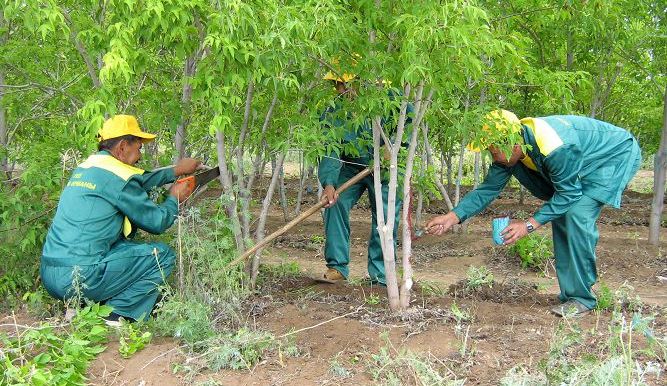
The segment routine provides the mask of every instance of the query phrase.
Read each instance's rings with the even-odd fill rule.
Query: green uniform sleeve
[[[155,170],[151,172],[147,172],[142,175],[142,182],[141,184],[146,191],[150,191],[152,188],[161,186],[168,183],[175,181],[176,177],[174,173],[174,169],[173,165],[168,167],[160,168]]]
[[[318,177],[321,184],[324,188],[328,185],[336,186],[339,177],[339,173],[342,166],[342,163],[338,157],[335,153],[332,153],[327,156],[321,159],[318,168]]]
[[[158,205],[149,198],[148,194],[140,182],[141,181],[133,176],[125,185],[119,194],[116,200],[116,205],[121,212],[130,220],[132,224],[152,234],[161,234],[172,225],[175,220],[178,210],[178,204],[176,198],[170,195],[163,203]]]
[[[453,210],[462,222],[484,210],[499,194],[504,188],[512,175],[512,168],[505,167],[497,164],[492,164],[484,181],[474,190],[467,194]]]
[[[542,206],[534,216],[535,220],[541,224],[544,224],[565,214],[573,204],[577,202],[582,196],[582,188],[579,174],[582,164],[582,155],[577,145],[573,144],[569,144],[560,147],[546,157],[545,162],[545,168],[554,188],[555,192],[551,199]]]

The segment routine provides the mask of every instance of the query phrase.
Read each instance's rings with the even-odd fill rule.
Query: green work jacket
[[[104,150],[92,155],[76,168],[62,193],[55,216],[46,237],[42,259],[42,264],[62,266],[90,265],[102,262],[114,243],[133,234],[135,226],[152,234],[160,234],[170,227],[175,220],[178,210],[178,200],[171,195],[161,204],[157,204],[149,198],[148,192],[153,188],[175,180],[174,169],[170,167],[150,172],[128,165],[118,160]]]
[[[547,201],[534,215],[535,221],[544,224],[565,214],[574,203],[578,201],[583,194],[616,208],[620,207],[622,193],[635,171],[641,159],[641,152],[636,140],[628,131],[610,124],[586,117],[564,115],[538,118],[525,118],[521,120],[524,143],[530,146],[525,158],[512,167],[493,164],[483,182],[478,188],[467,194],[457,207],[453,210],[462,221],[478,213],[488,206],[504,188],[512,175],[514,168],[526,168],[540,174],[545,182],[553,193],[550,197],[537,197]]]
[[[341,139],[342,147],[340,151],[332,151],[320,160],[318,168],[318,178],[323,187],[329,185],[336,186],[341,168],[345,162],[360,169],[370,164],[373,158],[373,135],[371,119],[366,119],[359,123],[355,123],[352,114],[343,112],[341,103],[337,101],[333,107],[329,107],[320,117],[320,121],[325,129],[334,130],[341,130]],[[383,118],[381,123],[383,127],[387,125],[394,126],[399,113],[395,111]],[[410,132],[408,125],[412,122],[414,107],[409,102],[406,109],[406,120],[405,124],[408,137]],[[394,95],[390,93],[388,97],[393,99]],[[401,144],[406,147],[409,143],[405,142]],[[381,140],[381,147],[385,142]]]

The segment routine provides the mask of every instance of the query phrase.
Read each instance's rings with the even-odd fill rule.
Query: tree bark
[[[265,237],[265,231],[266,221],[270,207],[273,194],[275,190],[286,154],[286,152],[282,152],[276,161],[276,167],[273,168],[273,175],[265,197],[263,202],[262,209],[260,213],[258,225],[256,231],[255,240],[257,244]],[[250,285],[254,288],[256,283],[262,249],[259,249],[255,254],[251,264],[251,280]]]
[[[182,93],[181,98],[181,107],[182,109],[180,122],[176,129],[175,140],[175,146],[177,153],[174,161],[176,162],[186,156],[185,150],[186,134],[187,129],[190,119],[190,106],[192,95],[192,88],[191,79],[196,70],[196,58],[197,54],[193,53],[191,56],[187,57],[184,64]]]
[[[93,58],[89,54],[86,48],[83,44],[78,37],[78,30],[72,21],[68,11],[63,8],[62,11],[63,16],[70,30],[70,35],[74,43],[76,48],[83,60],[85,64],[90,78],[93,84],[94,88],[98,89],[102,86],[98,75],[98,69],[93,63]]]
[[[410,210],[409,205],[411,197],[411,182],[420,128],[422,119],[432,97],[434,91],[431,91],[426,101],[422,101],[424,83],[422,80],[417,89],[415,106],[416,116],[413,124],[410,143],[408,150],[403,187],[403,206],[401,222],[402,222],[402,250],[403,256],[402,260],[403,274],[400,290],[400,305],[403,310],[408,309],[410,302],[411,290],[413,283],[412,277],[413,273],[410,261],[412,253],[411,245],[412,239],[412,230],[409,225]],[[401,141],[401,137],[397,136],[395,147],[400,147]]]
[[[226,160],[225,137],[223,133],[220,130],[216,131],[217,145],[217,152],[220,171],[220,181],[223,187],[223,192],[229,195],[230,200],[225,209],[229,218],[232,222],[232,226],[237,249],[241,250],[245,249],[244,240],[242,234],[237,208],[237,201],[233,189]]]
[[[651,209],[651,213],[649,223],[649,243],[653,245],[658,245],[660,240],[660,233],[662,218],[662,214],[664,207],[665,186],[667,175],[667,87],[666,85],[664,97],[663,124],[660,143],[658,152],[655,156],[654,171],[654,184],[653,188],[654,194]]]

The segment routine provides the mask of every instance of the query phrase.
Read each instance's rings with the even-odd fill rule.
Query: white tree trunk
[[[481,158],[481,154],[482,153],[479,152],[475,153],[474,164],[474,187],[472,187],[476,189],[479,184],[480,180],[480,170]]]
[[[651,209],[651,213],[649,223],[649,243],[655,245],[659,244],[660,238],[660,233],[664,203],[665,187],[667,171],[667,86],[666,86],[664,98],[663,124],[660,143],[658,152],[655,156],[654,171],[654,194]]]
[[[258,243],[265,237],[265,231],[266,221],[271,204],[272,197],[279,179],[280,172],[285,158],[286,152],[282,152],[276,161],[276,165],[273,169],[273,173],[272,178],[262,205],[262,209],[260,213],[258,225],[256,230],[255,241]],[[259,249],[255,254],[251,264],[251,287],[255,287],[262,249]]]
[[[228,216],[232,222],[233,231],[235,238],[236,246],[238,250],[243,250],[245,249],[237,208],[237,201],[235,193],[233,190],[232,184],[226,160],[225,137],[223,133],[220,130],[216,131],[217,145],[217,151],[220,173],[220,178],[219,178],[223,188],[223,192],[229,196],[230,201],[225,208]]]
[[[411,137],[405,169],[405,173],[403,187],[403,194],[402,227],[402,259],[403,275],[400,290],[400,303],[401,309],[406,310],[409,306],[413,281],[412,277],[413,273],[410,260],[412,253],[411,247],[412,237],[412,232],[409,219],[410,213],[409,203],[411,198],[411,182],[420,128],[424,114],[433,95],[433,91],[431,91],[426,101],[422,101],[424,84],[422,81],[417,88],[415,106],[416,116],[413,122]],[[395,147],[400,147],[401,141],[401,137],[397,137]]]
[[[454,206],[458,205],[460,201],[461,189],[462,180],[463,176],[463,169],[465,150],[465,140],[462,140],[460,145],[460,150],[457,177],[455,187],[455,195]]]
[[[195,72],[196,68],[196,59],[197,53],[194,53],[187,57],[184,64],[183,75],[183,82],[181,100],[181,106],[182,112],[180,122],[176,129],[175,140],[175,145],[176,151],[175,162],[185,157],[186,157],[185,148],[187,126],[188,126],[190,118],[190,105],[192,97],[192,88],[191,79]]]

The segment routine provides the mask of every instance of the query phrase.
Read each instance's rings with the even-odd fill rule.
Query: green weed
[[[152,333],[148,331],[142,331],[144,326],[139,323],[134,324],[125,322],[123,322],[119,331],[119,353],[124,358],[129,358],[137,352],[143,349],[151,341]]]
[[[38,327],[17,326],[17,335],[11,337],[5,334],[0,334],[0,341],[2,346],[0,366],[0,384],[15,385],[83,385],[87,384],[85,375],[89,364],[98,354],[106,349],[107,328],[102,318],[108,316],[111,311],[111,307],[94,304],[80,309],[70,325],[64,330],[60,330],[58,326],[45,323]],[[22,331],[18,332],[19,327]]]
[[[387,333],[382,333],[381,337],[385,344],[377,354],[372,354],[367,369],[374,381],[387,385],[419,384],[424,385],[463,385],[466,380],[457,380],[451,378],[449,370],[445,368],[440,361],[435,360],[430,356],[416,354],[406,349],[396,349],[389,340]]]
[[[494,277],[492,272],[485,266],[476,267],[474,266],[470,266],[466,274],[466,287],[471,290],[474,290],[480,287],[485,285],[491,288],[494,282]]]
[[[596,309],[601,310],[612,310],[615,304],[614,294],[605,283],[601,281],[597,293],[596,292],[597,298],[597,302]]]
[[[536,233],[532,233],[516,241],[514,245],[511,246],[509,250],[520,258],[522,268],[526,268],[546,274],[548,265],[553,257],[553,241],[546,235],[541,235]]]

